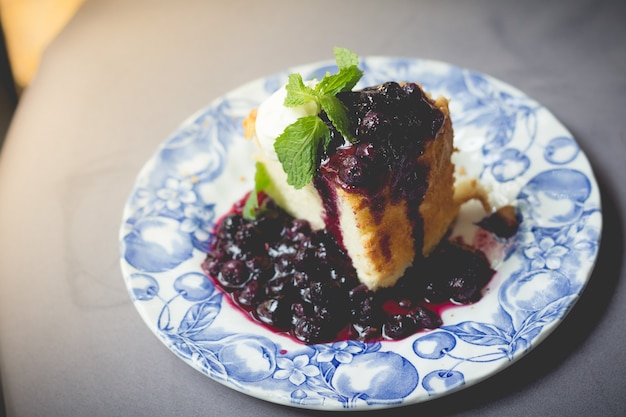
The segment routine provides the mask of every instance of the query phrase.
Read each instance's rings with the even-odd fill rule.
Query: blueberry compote
[[[242,217],[243,199],[216,226],[208,255],[202,265],[204,270],[224,292],[229,294],[234,303],[256,320],[274,331],[288,334],[305,343],[320,343],[351,339],[367,341],[402,339],[421,330],[438,328],[442,323],[437,312],[442,305],[472,303],[480,298],[482,289],[493,275],[489,263],[482,253],[471,250],[457,242],[444,241],[428,259],[417,262],[394,287],[373,292],[360,283],[347,255],[326,230],[312,231],[309,222],[291,217],[266,196],[261,195],[261,203],[253,220]],[[419,269],[419,281],[415,272]]]

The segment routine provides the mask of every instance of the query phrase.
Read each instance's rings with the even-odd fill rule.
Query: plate
[[[522,220],[517,235],[490,253],[496,263],[496,274],[478,303],[448,310],[443,315],[443,327],[399,341],[367,343],[352,341],[306,346],[257,326],[232,306],[200,269],[215,222],[252,188],[254,172],[253,145],[243,138],[242,119],[287,80],[288,73],[299,72],[306,78],[321,78],[326,71],[337,71],[331,61],[292,68],[284,72],[251,82],[221,97],[191,116],[159,147],[140,172],[124,210],[120,232],[121,270],[132,301],[146,324],[175,355],[205,375],[243,393],[272,402],[298,407],[329,410],[386,408],[421,402],[465,388],[497,373],[528,353],[555,329],[579,297],[590,276],[597,255],[602,223],[599,190],[589,163],[573,137],[547,109],[512,86],[486,75],[438,61],[368,56],[359,63],[364,72],[360,87],[390,80],[418,81],[434,96],[448,96],[460,163],[492,190],[494,204],[515,204]]]

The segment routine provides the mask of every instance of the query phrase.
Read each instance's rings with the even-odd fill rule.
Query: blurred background
[[[40,61],[46,47],[72,17],[84,0],[0,0],[0,130],[0,150],[3,144],[13,113],[21,95],[35,76]]]

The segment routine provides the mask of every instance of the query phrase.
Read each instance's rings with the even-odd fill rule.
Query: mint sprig
[[[364,73],[358,67],[358,57],[355,53],[344,48],[335,47],[334,53],[338,68],[338,72],[334,74],[327,73],[313,89],[304,83],[300,74],[291,74],[286,86],[287,94],[283,104],[287,107],[296,107],[312,102],[316,103],[319,109],[323,110],[332,124],[342,136],[351,142],[357,141],[350,129],[350,123],[346,108],[336,95],[342,92],[352,90]],[[320,150],[325,151],[330,141],[330,131],[319,115],[301,117],[291,124],[285,130],[275,141],[274,148],[287,176],[287,183],[298,189],[310,183],[315,173],[317,161]]]

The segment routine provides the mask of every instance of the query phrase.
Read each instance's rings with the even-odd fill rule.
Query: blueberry
[[[313,314],[319,321],[325,323],[325,327],[329,332],[336,333],[350,323],[349,317],[349,313],[345,304],[328,303],[323,305],[313,305]]]
[[[384,99],[386,105],[392,105],[399,104],[400,101],[408,95],[397,82],[386,82],[380,86],[380,92]]]
[[[222,259],[213,253],[208,253],[202,265],[203,270],[209,275],[213,277],[217,277],[221,269]]]
[[[459,303],[466,304],[477,301],[480,297],[480,293],[475,281],[471,276],[456,276],[449,279],[447,283],[449,290],[451,299]]]
[[[429,258],[429,270],[438,271],[430,279],[426,289],[426,297],[428,301],[435,303],[450,300],[457,303],[465,304],[477,301],[480,297],[480,291],[492,276],[494,272],[491,268],[489,262],[484,255],[459,242],[444,242]],[[449,259],[454,259],[454,262],[449,262]]]
[[[229,289],[240,288],[249,280],[249,272],[244,262],[240,260],[234,259],[225,262],[222,266],[219,274],[218,275],[218,280],[224,287]]]
[[[305,220],[299,219],[293,219],[289,225],[289,235],[294,236],[298,234],[310,235],[311,231],[311,227],[309,222]]]
[[[303,342],[308,344],[315,343],[322,341],[324,332],[323,334],[322,324],[318,322],[313,318],[309,317],[301,317],[293,327],[291,334],[297,339]]]
[[[297,324],[298,320],[304,317],[310,316],[312,313],[312,308],[309,304],[302,302],[296,302],[291,305],[291,310],[292,324]]]
[[[343,288],[347,290],[352,288],[358,285],[359,283],[358,279],[355,273],[351,273],[347,271],[342,268],[336,268],[334,267],[329,269],[329,273],[330,279],[336,282]]]
[[[359,285],[351,289],[348,294],[350,302],[355,302],[357,303],[365,299],[369,298],[373,298],[375,293],[368,288],[365,284],[359,284]]]
[[[417,324],[418,329],[434,329],[439,328],[442,324],[441,318],[435,313],[425,308],[421,307],[417,307],[411,314],[411,315]]]
[[[418,330],[418,326],[414,318],[409,314],[394,314],[387,319],[387,321],[383,324],[382,331],[383,337],[394,340],[402,339],[414,333]]]
[[[372,162],[376,160],[379,154],[379,150],[370,142],[360,142],[357,146],[355,151],[355,155],[362,158],[367,159]]]
[[[306,271],[309,273],[319,272],[325,264],[325,262],[319,258],[320,253],[319,248],[311,244],[309,239],[307,244],[298,246],[294,255],[293,256],[293,262],[296,268],[300,271]]]
[[[287,298],[270,298],[259,304],[255,310],[256,316],[261,322],[274,327],[280,330],[288,330],[291,325],[291,312],[290,308],[291,304]]]
[[[236,299],[237,303],[245,308],[250,308],[254,307],[257,300],[259,296],[259,292],[260,286],[258,281],[250,280],[236,295]]]
[[[346,293],[336,281],[327,281],[323,282],[317,281],[312,281],[307,289],[303,290],[303,299],[317,305],[327,305],[332,303],[340,305],[345,305]]]
[[[238,247],[240,252],[248,257],[254,256],[254,254],[262,252],[264,248],[264,242],[262,232],[252,223],[245,223],[239,228],[235,234],[233,242],[233,246]]]
[[[368,163],[366,159],[357,157],[356,155],[347,155],[341,162],[338,173],[341,180],[348,185],[358,187],[365,185],[368,179]]]
[[[265,216],[258,218],[252,223],[253,227],[259,231],[259,235],[263,236],[264,240],[269,240],[273,239],[280,234],[283,227],[283,225],[279,218]]]
[[[223,218],[218,227],[215,234],[219,237],[224,238],[234,235],[239,228],[244,222],[244,220],[242,216],[238,214],[230,214]]]
[[[275,259],[275,267],[278,272],[285,274],[292,274],[295,270],[294,255],[292,254],[286,253],[279,256]]]
[[[292,292],[293,287],[290,286],[290,283],[292,276],[291,274],[277,274],[268,280],[265,284],[266,294],[269,296],[276,296],[285,295]]]
[[[449,295],[446,290],[445,285],[438,280],[435,279],[427,282],[424,292],[424,297],[427,302],[436,304],[444,302],[449,299]]]
[[[363,285],[358,287],[357,287],[349,292],[349,309],[352,322],[361,326],[366,327],[366,326],[379,327],[382,320],[382,309],[373,292],[369,290]]]
[[[246,265],[249,271],[250,271],[251,279],[255,280],[264,281],[270,278],[274,273],[274,263],[271,258],[265,255],[258,255],[252,257],[246,261]]]
[[[411,96],[412,100],[413,99],[421,100],[423,96],[423,92],[422,91],[416,83],[407,83],[402,86],[402,88],[407,95]]]
[[[380,143],[387,140],[391,134],[392,130],[391,122],[383,113],[371,110],[370,109],[361,120],[358,127],[358,134],[365,139],[375,140]]]
[[[329,260],[329,252],[325,244],[321,243],[311,249],[313,249],[310,253],[309,251],[310,260],[320,265],[324,265],[328,264]]]
[[[297,271],[290,276],[290,281],[289,285],[296,290],[302,290],[308,288],[311,282],[311,278],[306,272],[302,271]]]
[[[371,110],[375,110],[379,105],[377,100],[380,96],[376,88],[364,88],[358,95],[355,106],[358,113],[362,115],[366,113]]]

